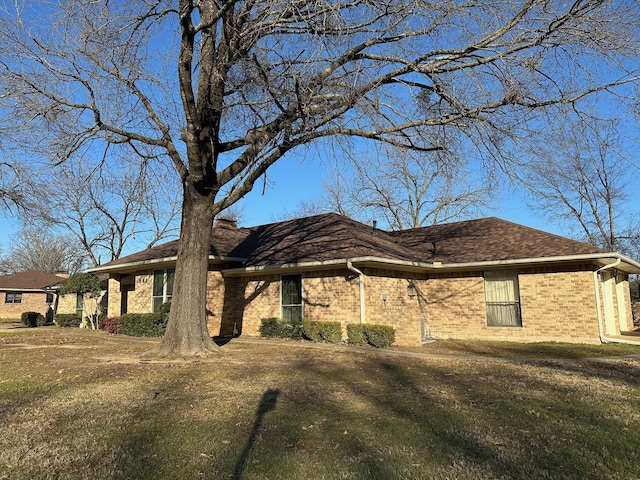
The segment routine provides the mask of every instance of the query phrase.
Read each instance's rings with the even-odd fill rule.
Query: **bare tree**
[[[441,145],[441,149],[428,152],[420,152],[388,146],[379,152],[357,152],[356,156],[349,152],[344,155],[348,160],[343,161],[332,170],[330,177],[323,182],[325,192],[316,198],[302,200],[296,209],[284,212],[278,219],[293,218],[329,212],[335,212],[365,222],[376,221],[379,226],[397,230],[413,228],[477,216],[489,208],[493,190],[488,178],[472,179],[479,174],[468,168],[467,157],[457,139],[443,139],[432,143]]]
[[[162,156],[170,158],[180,176],[183,192],[181,231],[171,315],[160,353],[205,354],[215,347],[207,331],[205,307],[210,225],[216,214],[242,198],[273,165],[293,150],[325,139],[355,137],[423,152],[438,149],[424,133],[436,126],[448,125],[473,142],[487,158],[498,158],[505,144],[558,105],[576,103],[591,92],[614,92],[637,79],[639,5],[630,1],[556,0],[437,2],[418,0],[290,0],[226,1],[198,0],[120,2],[77,0],[43,5],[31,1],[23,11],[2,12],[0,50],[1,128],[17,127],[12,145],[62,161],[108,144],[133,151],[151,161]],[[39,132],[26,141],[19,132]]]
[[[383,155],[369,154],[360,154],[350,162],[351,169],[336,170],[332,182],[325,185],[328,203],[334,210],[341,209],[351,212],[352,217],[363,220],[376,220],[395,230],[413,228],[476,216],[488,208],[492,194],[492,188],[485,179],[473,180],[474,173],[468,168],[467,157],[456,140],[444,138],[432,139],[433,145],[441,145],[440,149],[428,152],[420,152],[392,147],[387,148]]]
[[[71,159],[50,169],[43,169],[37,181],[31,180],[32,187],[27,197],[29,205],[24,222],[36,222],[46,227],[53,225],[73,235],[84,248],[92,266],[119,258],[126,245],[133,243],[148,247],[178,234],[177,220],[180,212],[177,192],[179,185],[169,177],[171,173],[161,168],[146,168],[146,164],[136,165],[122,161],[114,163],[113,159],[93,163],[84,159]],[[101,168],[106,161],[112,162],[111,168]]]
[[[6,209],[10,209],[16,207],[22,207],[23,203],[23,196],[18,179],[18,169],[17,165],[7,162],[0,162],[0,204]]]
[[[6,273],[10,273],[34,270],[50,273],[64,272],[73,274],[83,269],[86,265],[87,258],[83,249],[73,237],[57,235],[45,230],[31,227],[23,230],[13,236],[10,248],[6,255],[0,258],[0,270]]]
[[[623,148],[619,132],[621,127],[614,121],[607,122],[591,120],[586,122],[581,118],[574,118],[572,122],[567,118],[563,125],[558,125],[553,134],[546,135],[522,170],[526,186],[533,194],[535,205],[541,207],[549,218],[566,226],[573,225],[579,229],[577,235],[590,243],[615,251],[625,243],[630,250],[634,231],[632,225],[625,226],[624,217],[633,218],[633,213],[623,211],[623,205],[628,197],[628,183],[635,168]]]

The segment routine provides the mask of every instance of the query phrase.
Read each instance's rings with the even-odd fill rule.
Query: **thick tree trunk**
[[[203,356],[219,348],[213,341],[207,327],[206,302],[208,259],[210,248],[210,234],[213,217],[213,203],[211,197],[201,195],[188,181],[184,191],[183,207],[180,242],[178,250],[172,301],[168,325],[160,347],[160,356]]]

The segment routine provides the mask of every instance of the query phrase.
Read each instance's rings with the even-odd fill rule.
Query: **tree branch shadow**
[[[275,410],[278,397],[280,393],[280,389],[268,389],[263,395],[256,411],[256,418],[251,432],[243,450],[235,466],[232,479],[237,480],[241,479],[242,474],[244,470],[247,459],[255,443],[263,421],[265,414],[271,411]]]

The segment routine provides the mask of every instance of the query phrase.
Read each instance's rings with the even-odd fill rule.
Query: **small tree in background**
[[[98,300],[102,293],[99,280],[94,274],[88,273],[76,273],[71,276],[60,284],[59,293],[61,295],[75,294],[83,296],[83,300],[87,298],[95,300],[95,308],[93,313],[87,316],[93,330],[98,330],[98,316],[99,311]]]

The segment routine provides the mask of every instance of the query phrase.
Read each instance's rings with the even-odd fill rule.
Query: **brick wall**
[[[67,295],[63,295],[58,298],[57,308],[56,313],[65,314],[76,314],[76,306],[77,298],[76,294],[69,294]]]
[[[422,324],[423,318],[428,337],[434,338],[503,340],[516,341],[548,341],[599,342],[593,275],[589,265],[568,267],[560,273],[548,267],[520,269],[519,276],[522,327],[487,326],[483,272],[455,272],[432,274],[411,273],[382,269],[362,269],[365,274],[365,319],[367,323],[392,325],[396,329],[397,345],[420,345],[422,340]],[[280,273],[246,276],[222,276],[221,272],[213,271],[208,274],[207,310],[209,331],[214,335],[229,336],[235,328],[244,335],[258,335],[262,318],[280,317]],[[359,277],[345,268],[302,273],[303,283],[304,319],[341,322],[346,337],[346,324],[360,322]],[[151,270],[137,273],[133,282],[128,281],[136,288],[128,292],[128,312],[147,312],[151,310],[152,274]],[[118,281],[113,278],[110,282],[109,312],[119,308],[117,298],[120,294]],[[410,281],[416,286],[417,297],[410,299],[407,288]]]
[[[6,291],[0,291],[0,319],[20,321],[22,313],[31,311],[40,313],[45,316],[49,306],[46,302],[46,293],[42,292],[22,292],[22,299],[21,303],[5,303],[6,297]]]
[[[567,271],[563,272],[554,272],[520,273],[519,278],[523,327],[521,332],[510,334],[515,337],[533,341],[544,340],[576,342],[599,342],[599,334],[595,292],[592,271]]]
[[[127,296],[127,313],[147,313],[152,311],[153,274],[152,270],[147,270],[145,271],[136,272],[132,286],[133,288],[128,291]]]
[[[428,284],[424,275],[380,269],[364,269],[365,277],[366,323],[392,325],[396,330],[396,345],[421,345],[421,317],[426,316],[428,295],[426,295]],[[415,286],[417,295],[413,298],[409,298],[407,288],[410,282]]]
[[[222,323],[220,330],[227,335],[232,331],[235,324],[240,332],[246,335],[258,335],[261,319],[272,317],[280,318],[281,314],[280,309],[280,275],[256,275],[248,277],[229,277],[225,279],[224,298],[224,309],[222,315]]]
[[[227,277],[222,279],[221,275],[211,272],[209,279],[208,309],[214,314],[209,316],[208,327],[213,335],[231,335],[235,326],[244,335],[258,335],[262,319],[272,317],[281,318],[280,274],[256,275],[248,277]],[[346,335],[346,324],[359,322],[359,301],[358,280],[346,269],[335,269],[302,274],[303,300],[303,315],[305,319],[317,321],[337,321],[343,325],[343,334]]]

